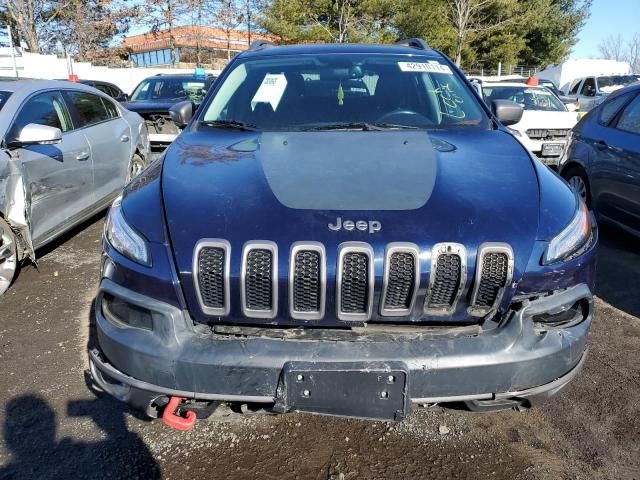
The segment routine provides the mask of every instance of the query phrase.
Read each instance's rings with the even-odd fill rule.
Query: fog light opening
[[[555,312],[547,312],[532,316],[532,318],[536,329],[544,331],[557,328],[567,328],[577,325],[586,319],[589,313],[589,302],[585,299],[581,299],[573,304],[570,308]]]
[[[151,311],[125,301],[108,293],[104,293],[101,302],[101,311],[104,317],[112,323],[119,327],[125,326],[149,330],[153,330],[153,320]]]

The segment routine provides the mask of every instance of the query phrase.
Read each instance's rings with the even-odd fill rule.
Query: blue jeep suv
[[[162,157],[126,187],[111,209],[105,225],[104,252],[95,312],[98,342],[89,349],[93,381],[119,399],[179,424],[210,413],[220,404],[279,412],[294,411],[399,421],[414,404],[462,402],[475,411],[528,406],[561,390],[580,370],[586,355],[586,337],[591,322],[597,231],[592,215],[565,182],[530,155],[503,125],[519,121],[521,107],[501,99],[487,107],[453,62],[418,39],[391,45],[335,45],[271,46],[261,41],[229,63],[196,112],[189,101],[173,106],[172,115],[185,129]]]

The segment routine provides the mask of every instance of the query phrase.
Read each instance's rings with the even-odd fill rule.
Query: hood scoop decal
[[[268,132],[263,134],[257,155],[261,162],[269,186],[280,203],[289,208],[300,209],[331,210],[411,210],[423,207],[431,196],[435,182],[437,170],[436,152],[426,132],[400,131],[384,132],[296,132],[288,133]]]

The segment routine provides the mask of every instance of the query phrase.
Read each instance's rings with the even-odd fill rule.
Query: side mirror
[[[125,93],[121,93],[116,99],[117,101],[122,102],[127,102],[129,99],[129,95]]]
[[[188,100],[186,101],[180,102],[170,107],[169,112],[171,118],[174,123],[180,128],[184,128],[191,120],[193,116],[195,109],[192,101]]]
[[[491,103],[491,110],[501,123],[506,126],[518,123],[521,119],[524,111],[523,107],[516,103],[509,100],[501,100],[493,100]]]
[[[62,131],[58,128],[39,124],[31,123],[25,126],[20,132],[17,139],[12,142],[10,142],[12,146],[20,146],[42,144],[54,144],[59,143],[62,139]]]

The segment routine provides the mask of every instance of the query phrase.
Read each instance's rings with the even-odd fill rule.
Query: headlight
[[[584,203],[581,200],[579,207],[576,213],[570,222],[564,230],[550,241],[544,256],[543,264],[551,264],[568,260],[578,254],[591,238],[591,223],[589,213]]]
[[[122,196],[118,196],[113,203],[109,211],[105,224],[105,237],[111,246],[122,255],[140,264],[147,266],[151,266],[151,259],[146,242],[126,221],[122,212],[121,205]]]

